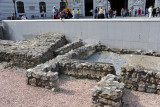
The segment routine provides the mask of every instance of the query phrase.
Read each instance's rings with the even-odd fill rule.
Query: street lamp
[[[15,19],[17,17],[15,5],[16,0],[12,0],[12,1],[14,5],[15,15]]]

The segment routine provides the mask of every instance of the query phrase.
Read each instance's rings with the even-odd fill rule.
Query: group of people
[[[78,8],[75,12],[74,8],[72,11],[69,9],[68,8],[66,12],[65,9],[61,10],[62,9],[57,10],[59,9],[55,9],[57,8],[54,6],[52,11],[53,19],[68,19],[72,18],[75,19],[75,18],[79,19],[80,12]]]
[[[130,18],[132,14],[132,10],[130,9],[126,9],[122,8],[121,11],[121,17],[122,17],[130,16]]]
[[[26,20],[28,18],[24,15],[26,14],[21,14],[23,15],[19,18],[22,20]],[[14,12],[11,17],[11,20],[16,20],[17,18]]]
[[[94,16],[95,20],[97,17],[98,19],[109,18],[116,17],[117,13],[116,9],[114,12],[111,8],[109,9],[105,8],[107,9],[102,9],[102,6],[100,9],[96,7],[94,10]]]
[[[146,10],[146,15],[147,13],[150,19],[152,15],[154,18],[155,16],[158,17],[160,16],[160,8],[159,7],[155,8],[151,8],[153,7],[151,6],[147,9]]]

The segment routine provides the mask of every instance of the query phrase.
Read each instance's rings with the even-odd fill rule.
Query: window
[[[44,12],[45,14],[46,12],[46,3],[45,2],[41,2],[39,3],[40,13]]]
[[[17,9],[18,13],[24,13],[24,3],[20,1],[18,1],[17,4]]]
[[[32,11],[36,10],[35,9],[35,6],[29,6],[29,10]]]

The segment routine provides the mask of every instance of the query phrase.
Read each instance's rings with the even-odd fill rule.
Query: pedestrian
[[[104,18],[106,18],[106,9],[103,10]]]
[[[13,13],[11,19],[12,20],[16,20],[15,13]]]
[[[137,9],[135,9],[135,18],[137,15]]]
[[[55,6],[53,6],[52,15],[53,15],[53,19],[57,19],[58,15],[57,17],[58,12]]]
[[[109,12],[107,8],[106,9],[106,18],[109,18]]]
[[[27,19],[25,15],[23,14],[21,18],[21,20],[26,20]]]
[[[98,16],[98,11],[97,6],[94,10],[94,18],[96,19]]]
[[[59,16],[60,14],[60,20],[65,19],[65,14],[64,16],[63,12],[64,11],[60,12]]]
[[[98,18],[100,19],[104,19],[104,16],[102,6],[100,10],[99,9]]]
[[[131,18],[131,14],[132,10],[130,8],[129,10],[129,15]]]
[[[149,14],[149,18],[151,18],[153,9],[152,10],[152,6],[150,6],[148,10]]]
[[[140,18],[141,14],[141,9],[139,7],[138,11],[138,15]]]
[[[109,14],[110,18],[112,18],[113,14],[113,12],[111,8],[110,7]]]
[[[79,16],[80,12],[78,8],[76,13],[77,15],[77,19],[79,19]]]
[[[146,16],[149,17],[148,10],[148,8],[146,8],[145,13]]]
[[[59,7],[58,14],[58,18],[60,18],[60,15],[62,11]]]
[[[152,14],[154,18],[155,15],[156,17],[156,8],[153,8]]]
[[[159,17],[159,13],[160,11],[159,7],[157,7],[156,12],[156,17]]]
[[[121,17],[125,16],[123,14],[124,9],[122,7],[121,12]]]
[[[72,13],[73,17],[71,18],[75,19],[75,10],[73,8]]]

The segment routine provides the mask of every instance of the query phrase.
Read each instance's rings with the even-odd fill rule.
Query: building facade
[[[23,14],[25,14],[26,15],[28,19],[30,19],[34,16],[36,18],[43,18],[44,14],[46,17],[46,18],[50,18],[52,17],[52,13],[51,12],[55,5],[58,10],[60,7],[60,3],[62,0],[15,0],[15,3],[12,2],[12,0],[0,0],[0,20],[5,19],[10,16],[16,11],[18,17],[19,17]],[[101,8],[102,6],[103,10],[105,8],[112,8],[113,10],[117,10],[117,11],[120,15],[120,12],[121,8],[128,9],[133,9],[133,11],[136,9],[140,8],[145,11],[149,6],[153,6],[154,8],[159,7],[160,7],[160,0],[67,0],[68,2],[68,7],[69,9],[73,9],[74,8],[75,10],[79,9],[80,11],[81,16],[91,16],[92,14],[92,10],[96,7]],[[64,0],[62,1],[66,2],[66,0]],[[15,9],[14,7],[15,4]]]

